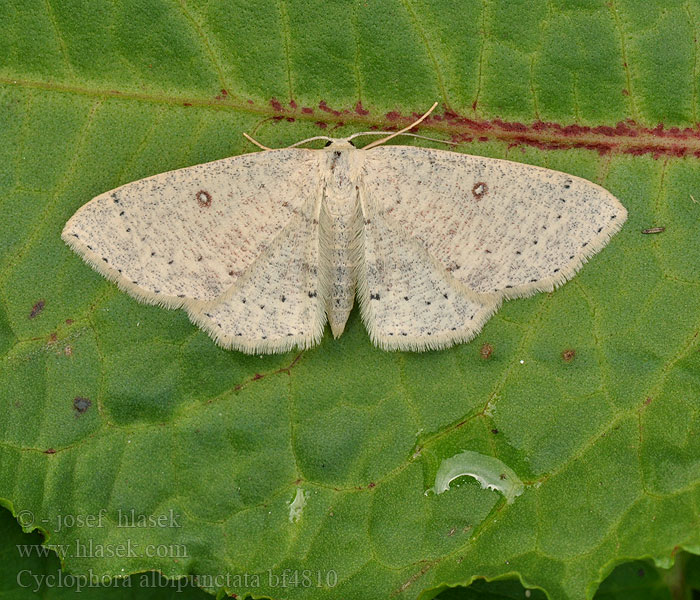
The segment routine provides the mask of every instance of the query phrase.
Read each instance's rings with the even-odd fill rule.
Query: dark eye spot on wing
[[[472,188],[472,193],[475,199],[479,200],[488,193],[488,185],[484,182],[476,182]]]
[[[201,190],[196,193],[195,197],[200,207],[206,208],[211,207],[212,197],[208,191]]]

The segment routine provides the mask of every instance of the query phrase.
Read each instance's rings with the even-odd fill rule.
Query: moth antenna
[[[325,136],[313,136],[315,137],[308,138],[295,143],[287,147],[289,148],[293,148],[308,142],[313,141],[320,139],[326,140],[329,141],[333,141],[333,138],[332,138]]]
[[[247,134],[247,133],[243,132],[243,136],[249,141],[264,150],[271,150],[273,149],[266,146],[265,146],[257,141]]]
[[[459,142],[435,138],[430,137],[412,133],[403,133],[401,135],[414,137],[431,141],[452,145],[459,145]],[[367,135],[389,135],[394,132],[386,131],[373,132],[361,132],[354,134],[346,139],[350,140],[360,136]]]
[[[425,119],[429,116],[431,112],[435,109],[439,102],[435,102],[429,110],[418,119],[410,125],[384,138],[371,143],[362,149],[367,150],[384,143],[397,136],[403,134],[422,122]]]

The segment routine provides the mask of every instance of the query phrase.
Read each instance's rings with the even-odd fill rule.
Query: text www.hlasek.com
[[[142,547],[130,539],[122,543],[116,544],[109,544],[95,543],[91,540],[83,541],[77,539],[74,544],[50,544],[46,546],[26,544],[16,544],[18,552],[21,557],[49,557],[53,551],[62,561],[66,558],[134,558],[140,557],[153,558],[189,558],[185,544],[149,544]]]

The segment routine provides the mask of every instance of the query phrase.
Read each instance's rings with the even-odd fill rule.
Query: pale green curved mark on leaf
[[[440,494],[448,490],[452,481],[463,476],[470,476],[477,480],[484,489],[496,490],[504,496],[508,504],[512,503],[516,497],[522,494],[524,490],[524,485],[513,470],[497,458],[472,451],[466,451],[443,460],[440,464],[435,479],[435,484],[429,491]]]

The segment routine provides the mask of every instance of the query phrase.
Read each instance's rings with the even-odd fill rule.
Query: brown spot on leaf
[[[56,450],[52,448],[50,448],[46,450],[43,452],[46,454],[55,454],[56,452]]]
[[[325,100],[321,100],[319,103],[318,108],[322,111],[332,114],[335,116],[339,116],[341,115],[341,111],[335,110],[328,106]]]
[[[499,430],[496,428],[492,429],[491,432],[495,435],[499,433]]]
[[[649,228],[642,230],[643,235],[644,234],[656,234],[661,233],[665,231],[665,227],[651,227],[653,228]]]
[[[88,409],[92,403],[87,397],[76,396],[73,401],[73,407],[77,412],[78,415],[84,414]]]
[[[45,306],[45,300],[41,299],[34,304],[30,313],[29,316],[30,319],[33,319],[40,314],[43,310]]]
[[[66,346],[64,349],[64,354],[67,356],[72,356],[72,347],[70,346]]]
[[[472,193],[475,199],[479,200],[488,193],[488,185],[484,182],[476,182],[472,188]]]
[[[650,405],[653,399],[651,398],[653,397],[647,397],[644,402],[644,406],[646,406]]]
[[[561,356],[564,361],[568,363],[572,362],[575,357],[576,353],[574,349],[567,349],[563,351]]]
[[[211,207],[212,197],[208,191],[201,190],[196,193],[196,199],[200,207],[206,208]]]
[[[376,483],[375,482],[371,482],[368,484],[368,488],[370,488],[370,489],[375,487],[376,485]]]
[[[361,101],[358,101],[355,107],[355,112],[359,115],[367,115],[369,114],[369,110],[365,109],[362,104]]]
[[[70,326],[71,325],[72,325],[74,321],[70,318],[65,320],[65,324]]]
[[[492,355],[494,349],[492,345],[487,343],[483,344],[480,350],[480,355],[484,360],[488,360]]]

